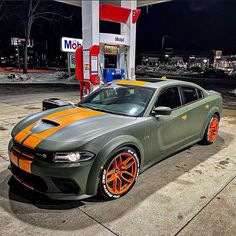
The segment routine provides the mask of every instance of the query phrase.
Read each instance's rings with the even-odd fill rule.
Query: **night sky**
[[[142,8],[142,13],[138,23],[137,32],[137,48],[139,52],[144,51],[158,50],[161,49],[161,39],[164,35],[168,35],[165,41],[165,46],[177,49],[190,50],[205,50],[220,49],[232,51],[236,50],[236,1],[218,1],[214,0],[194,1],[176,1],[150,7],[148,13],[145,8]]]
[[[208,50],[221,49],[225,50],[229,53],[236,53],[236,1],[210,0],[198,0],[178,1],[154,5],[147,8],[143,6],[141,15],[137,24],[137,53],[141,53],[147,51],[157,51],[161,49],[161,40],[164,35],[168,35],[165,41],[165,47],[181,50]],[[48,42],[49,54],[58,53],[60,46],[60,37],[65,36],[78,37],[82,36],[81,27],[82,29],[81,18],[81,9],[59,3],[55,3],[43,1],[42,3],[52,9],[55,7],[54,3],[61,8],[65,15],[73,15],[71,20],[64,19],[59,23],[51,23],[41,20],[36,21],[33,27],[32,36],[38,44],[43,40]],[[21,23],[14,17],[0,21],[0,47],[9,43],[10,37],[22,37],[23,32]],[[109,33],[117,33],[119,26],[113,27],[111,23],[101,23],[101,31],[109,32],[111,25],[113,30]],[[22,1],[16,1],[15,4],[19,4],[19,8]]]

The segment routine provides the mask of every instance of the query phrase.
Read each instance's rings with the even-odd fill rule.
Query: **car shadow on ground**
[[[85,228],[97,223],[93,220],[89,220],[85,216],[89,215],[97,221],[104,223],[108,223],[119,218],[127,212],[138,207],[144,200],[165,186],[179,178],[183,174],[198,166],[204,165],[204,161],[213,156],[220,151],[228,147],[233,139],[232,135],[222,132],[218,138],[217,142],[210,146],[195,145],[164,160],[153,166],[140,175],[139,179],[135,187],[125,196],[119,199],[111,201],[105,201],[96,197],[87,199],[82,201],[57,201],[51,200],[43,195],[33,192],[21,186],[14,180],[10,177],[10,173],[7,169],[0,174],[0,206],[11,215],[26,223],[44,228],[71,231]],[[183,181],[183,184],[192,184]]]

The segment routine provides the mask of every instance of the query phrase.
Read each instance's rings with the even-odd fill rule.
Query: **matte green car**
[[[216,141],[222,109],[222,97],[216,92],[207,91],[195,84],[191,83],[172,80],[160,80],[155,83],[136,81],[120,80],[107,84],[87,97],[77,105],[71,105],[44,111],[30,116],[15,126],[12,132],[12,139],[9,144],[10,168],[15,178],[22,184],[33,190],[46,194],[49,198],[72,200],[85,198],[98,194],[108,199],[119,198],[131,190],[137,180],[138,175],[154,164],[176,152],[200,141],[205,144],[210,144]]]

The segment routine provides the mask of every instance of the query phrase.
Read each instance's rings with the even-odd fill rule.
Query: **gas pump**
[[[121,64],[119,60],[120,60],[120,53],[121,49],[120,45],[111,45],[105,44],[104,46],[103,44],[104,50],[104,60],[103,79],[104,83],[107,83],[111,81],[121,79],[125,79],[125,68],[121,68],[120,65]]]

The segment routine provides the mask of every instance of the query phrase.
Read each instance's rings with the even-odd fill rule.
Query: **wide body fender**
[[[140,168],[142,171],[142,167],[144,156],[144,150],[143,146],[140,141],[136,138],[130,135],[122,135],[115,138],[114,138],[107,143],[106,144],[98,154],[95,159],[90,171],[88,178],[87,184],[86,193],[90,195],[94,195],[98,192],[97,191],[99,180],[99,174],[101,169],[105,164],[107,160],[113,156],[116,152],[116,151],[122,147],[127,146],[135,147],[135,149],[137,149],[139,155],[140,161]]]
[[[215,106],[213,106],[209,111],[207,117],[207,119],[202,128],[201,133],[201,138],[203,138],[208,125],[212,117],[215,113],[218,113],[221,117],[221,112],[219,108]],[[220,116],[219,118],[221,118]]]

